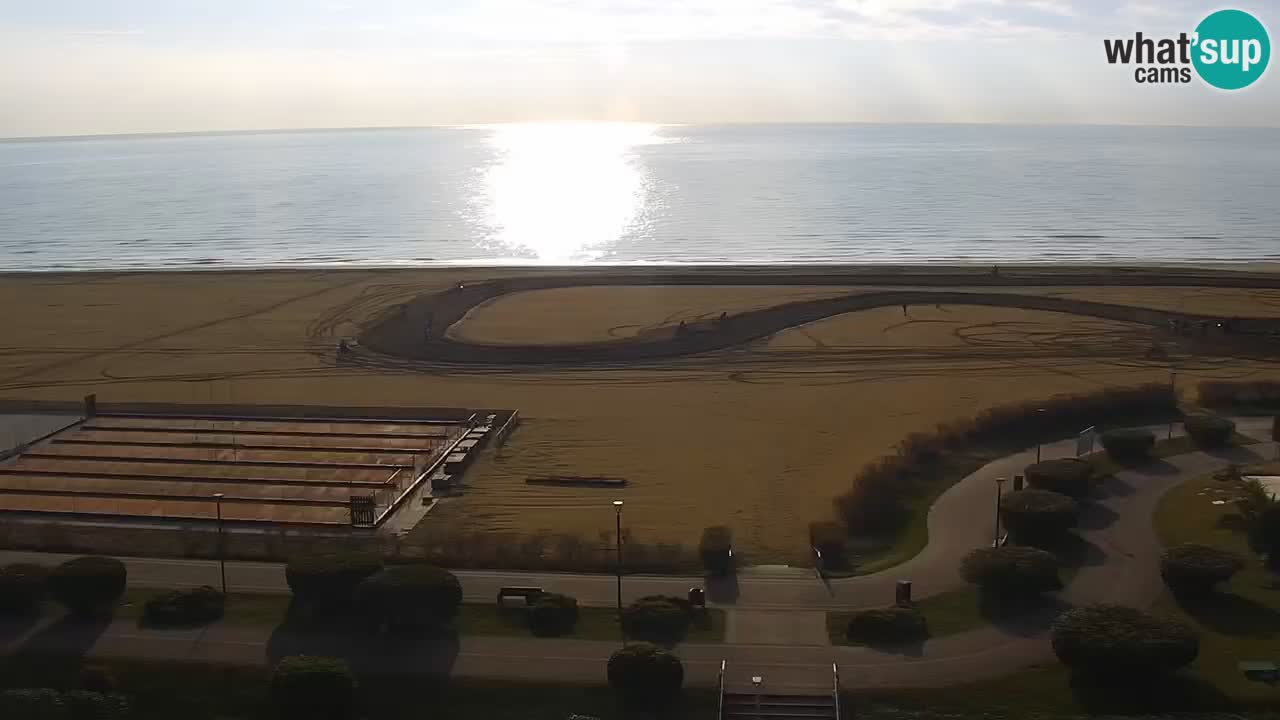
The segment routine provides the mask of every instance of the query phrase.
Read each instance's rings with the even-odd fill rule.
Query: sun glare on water
[[[498,155],[494,164],[486,170],[480,198],[482,221],[489,227],[491,241],[529,253],[540,262],[581,262],[597,259],[643,216],[648,174],[633,150],[639,146],[665,142],[655,124],[587,123],[581,124],[524,124],[493,127],[489,141]]]

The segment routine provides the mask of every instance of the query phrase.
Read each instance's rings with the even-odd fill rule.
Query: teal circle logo
[[[1225,90],[1242,89],[1252,84],[1263,75],[1269,62],[1270,44],[1266,28],[1252,15],[1241,10],[1228,9],[1214,12],[1203,19],[1197,27],[1192,60],[1197,73],[1208,85]]]

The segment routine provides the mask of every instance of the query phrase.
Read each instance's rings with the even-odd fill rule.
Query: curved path
[[[463,284],[440,292],[424,295],[384,313],[358,335],[360,346],[378,356],[432,362],[498,366],[525,365],[575,365],[648,361],[693,355],[742,345],[785,329],[850,312],[897,305],[952,304],[992,306],[1073,314],[1167,328],[1174,322],[1218,322],[1221,317],[1049,296],[1026,295],[991,290],[996,287],[1083,285],[1198,285],[1269,288],[1280,286],[1278,279],[1247,276],[1120,276],[1088,279],[1056,276],[904,276],[866,277],[757,274],[745,277],[593,275],[565,277],[524,277]],[[633,337],[589,343],[557,344],[489,344],[469,342],[447,337],[447,330],[480,305],[512,293],[569,287],[655,284],[696,285],[894,285],[898,288],[786,303],[731,315],[724,323],[704,322],[691,325],[679,336],[670,327],[647,331]],[[1258,335],[1280,332],[1279,318],[1236,318],[1241,329]],[[1230,338],[1235,349],[1257,349],[1262,344],[1274,351],[1276,346],[1262,337],[1214,336],[1218,342]],[[972,286],[972,291],[936,290],[928,287]],[[429,320],[434,332],[431,339],[423,337]]]
[[[729,661],[729,685],[744,685],[752,674],[764,674],[773,688],[829,688],[831,662],[839,663],[842,683],[849,688],[881,686],[935,686],[996,676],[1053,659],[1047,641],[1048,613],[932,640],[909,652],[826,646],[821,632],[825,611],[889,605],[897,579],[912,579],[918,599],[960,586],[958,562],[971,549],[989,544],[993,531],[995,478],[1018,472],[1034,458],[1023,452],[989,464],[956,484],[935,502],[928,519],[931,540],[924,551],[906,563],[876,574],[822,582],[811,572],[761,568],[743,570],[731,596],[713,596],[714,603],[729,612],[729,636],[725,645],[680,645],[690,684],[714,684],[721,659]],[[1083,513],[1078,533],[1087,545],[1086,561],[1060,596],[1063,604],[1109,601],[1144,607],[1160,593],[1158,559],[1161,549],[1151,522],[1156,503],[1169,487],[1232,463],[1248,463],[1275,456],[1268,418],[1239,419],[1240,431],[1265,442],[1211,454],[1197,451],[1117,474]],[[137,656],[265,665],[280,642],[270,629],[219,625],[192,631],[143,631],[130,622],[117,621],[87,645],[44,635],[36,627],[22,633],[0,632],[0,647],[7,653],[35,642],[45,650],[84,651],[103,656]],[[464,637],[447,660],[454,675],[603,683],[605,659],[617,645],[605,642],[504,637]],[[458,571],[467,601],[490,602],[501,585],[536,585],[577,596],[584,605],[611,606],[615,601],[615,580],[610,576],[486,571]],[[209,561],[127,558],[131,585],[143,587],[184,587],[216,582],[217,564]],[[234,592],[287,593],[282,564],[229,562],[228,579]],[[623,586],[625,599],[656,593],[681,593],[698,581],[679,577],[627,576]],[[31,561],[53,564],[64,556],[0,551],[0,562]],[[1047,457],[1073,455],[1073,441],[1043,446]],[[769,637],[772,630],[800,628],[797,635]]]

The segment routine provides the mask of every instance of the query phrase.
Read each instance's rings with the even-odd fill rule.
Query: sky
[[[446,125],[515,122],[628,121],[671,123],[778,122],[1075,123],[1261,126],[1280,125],[1280,79],[1274,69],[1248,89],[1227,94],[1200,84],[1138,85],[1131,69],[1106,64],[1102,39],[1190,32],[1205,14],[1224,5],[1182,0],[364,0],[0,0],[0,137],[253,129]],[[1261,0],[1234,6],[1255,13],[1274,32],[1280,25],[1280,0]]]

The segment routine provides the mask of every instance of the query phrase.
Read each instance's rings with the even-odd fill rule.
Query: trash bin
[[[911,605],[911,591],[912,585],[911,581],[901,580],[896,583],[895,605],[902,607],[906,607]]]
[[[700,608],[705,607],[705,592],[703,588],[695,587],[688,590],[688,601],[693,607]]]

